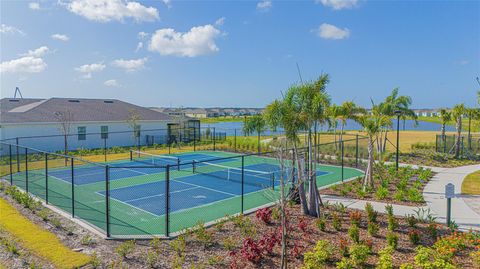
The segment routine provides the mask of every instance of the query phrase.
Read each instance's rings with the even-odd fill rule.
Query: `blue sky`
[[[352,100],[364,106],[370,106],[370,97],[379,102],[395,87],[400,87],[400,93],[412,96],[415,108],[449,106],[458,103],[475,106],[476,90],[480,89],[474,77],[480,76],[480,1],[367,1],[349,0],[273,1],[169,1],[79,0],[63,1],[1,1],[1,97],[12,97],[16,86],[20,87],[24,97],[54,97],[116,98],[146,106],[237,106],[262,107],[277,97],[291,85],[300,81],[295,63],[299,63],[303,80],[314,79],[323,72],[332,76],[328,89],[335,103]]]

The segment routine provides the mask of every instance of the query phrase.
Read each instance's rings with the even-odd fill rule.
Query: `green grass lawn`
[[[468,175],[467,176],[464,180],[462,184],[462,194],[476,195],[480,195],[480,170],[475,172]]]

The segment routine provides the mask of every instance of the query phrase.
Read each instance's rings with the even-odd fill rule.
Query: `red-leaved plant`
[[[256,218],[261,220],[266,224],[271,224],[272,212],[271,208],[263,208],[256,211]]]
[[[307,233],[308,229],[308,223],[306,219],[302,218],[301,218],[298,224],[299,229],[304,233]]]
[[[242,247],[240,252],[241,252],[242,257],[247,260],[254,263],[258,263],[263,257],[262,256],[262,250],[259,244],[256,242],[251,238],[247,238],[245,239],[244,239]]]

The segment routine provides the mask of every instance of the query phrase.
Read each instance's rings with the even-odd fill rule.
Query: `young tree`
[[[132,130],[132,134],[133,138],[137,141],[137,145],[139,148],[140,144],[140,127],[139,122],[141,119],[140,114],[134,109],[130,109],[129,112],[128,119],[127,117],[126,121]]]
[[[64,155],[68,155],[68,137],[70,134],[71,130],[71,126],[74,120],[74,116],[72,112],[67,108],[62,111],[57,111],[53,114],[59,124],[59,129],[62,134],[64,137]],[[65,165],[67,165],[68,160],[69,159],[65,158]]]
[[[444,150],[446,150],[446,142],[445,127],[448,122],[452,120],[452,113],[446,109],[441,108],[440,111],[441,127],[441,140],[444,147]]]
[[[246,118],[243,128],[244,133],[247,135],[254,133],[258,134],[257,135],[258,141],[258,152],[261,152],[260,137],[262,132],[263,133],[266,129],[266,122],[263,116],[259,114]]]
[[[480,114],[478,109],[476,108],[466,108],[465,110],[465,114],[468,118],[468,138],[467,136],[468,142],[468,148],[471,149],[471,123],[472,119],[478,119]]]
[[[358,106],[352,101],[345,101],[340,107],[340,114],[338,118],[340,119],[341,125],[341,129],[339,141],[343,141],[343,136],[344,128],[347,122],[347,120],[355,120],[358,115],[365,112],[366,111],[362,108]]]
[[[461,142],[462,122],[462,118],[465,113],[465,108],[464,104],[457,104],[452,110],[452,116],[456,123],[456,129],[457,133],[455,145],[455,158],[459,158],[460,154],[461,146]]]

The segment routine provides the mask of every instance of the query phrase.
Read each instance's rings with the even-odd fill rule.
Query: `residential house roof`
[[[67,112],[70,114],[73,122],[97,122],[120,121],[126,121],[133,113],[137,114],[140,120],[153,120],[166,121],[171,120],[170,116],[166,114],[146,108],[129,103],[114,99],[96,99],[74,98],[27,99],[0,98],[0,123],[25,123],[48,122],[59,122],[59,114]]]

